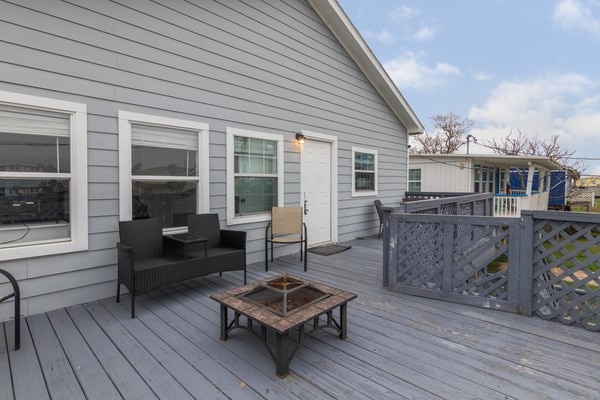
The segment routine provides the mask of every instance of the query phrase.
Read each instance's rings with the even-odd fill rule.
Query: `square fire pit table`
[[[304,338],[324,328],[332,328],[337,332],[340,339],[344,340],[347,336],[347,303],[358,296],[355,294],[286,274],[282,274],[270,278],[258,281],[209,296],[220,304],[220,339],[225,341],[232,329],[240,328],[249,331],[259,338],[275,361],[277,375],[284,378],[289,372],[289,364]],[[276,343],[272,347],[267,341],[267,332],[274,332]],[[292,349],[293,342],[290,338],[290,331],[298,330],[298,339]],[[340,308],[337,320],[334,316],[334,310]],[[229,310],[233,311],[233,320],[229,320]],[[326,316],[322,321],[321,316]]]

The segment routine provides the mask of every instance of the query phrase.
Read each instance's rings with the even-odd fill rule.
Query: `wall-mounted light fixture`
[[[305,142],[305,137],[301,132],[297,132],[299,133],[296,133],[295,137],[299,144],[304,144]]]

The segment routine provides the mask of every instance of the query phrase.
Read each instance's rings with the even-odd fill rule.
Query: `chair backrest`
[[[379,217],[380,223],[383,223],[383,211],[382,209],[383,205],[380,200],[374,200],[374,203]]]
[[[214,213],[210,214],[201,214],[189,215],[187,219],[188,228],[188,232],[192,234],[204,237],[208,239],[207,248],[212,248],[219,247],[221,243],[221,239],[220,224],[218,214]]]
[[[272,207],[272,223],[271,230],[273,236],[277,236],[297,234],[300,235],[303,233],[302,222],[302,207]]]
[[[151,219],[140,219],[128,221],[123,221],[119,222],[119,229],[120,243],[133,248],[133,257],[134,261],[149,259],[162,256],[163,250],[163,234],[161,225],[158,219],[155,218]]]

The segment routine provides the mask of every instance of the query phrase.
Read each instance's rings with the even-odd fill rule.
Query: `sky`
[[[526,137],[545,139],[558,134],[560,146],[575,153],[573,157],[588,158],[583,175],[600,175],[600,0],[337,0],[395,83],[428,132],[433,132],[432,115],[453,113],[472,120],[474,124],[470,132],[480,144],[493,138],[500,139],[511,133],[513,138],[520,132]],[[471,142],[470,153],[491,153],[485,146]]]

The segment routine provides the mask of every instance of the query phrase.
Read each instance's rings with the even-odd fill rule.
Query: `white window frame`
[[[352,147],[351,156],[351,169],[352,173],[351,184],[352,185],[351,192],[351,197],[359,197],[376,196],[378,193],[378,154],[377,150],[363,148],[357,147]],[[355,157],[356,153],[366,153],[374,155],[374,190],[370,191],[356,191],[356,172],[363,172],[361,171],[355,171]]]
[[[271,213],[269,212],[251,215],[239,216],[235,216],[235,189],[234,156],[234,140],[235,136],[275,141],[277,142],[277,178],[278,186],[277,190],[278,196],[278,202],[277,206],[283,206],[284,202],[284,139],[283,135],[273,134],[236,128],[227,127],[226,132],[227,162],[227,221],[228,225],[232,225],[267,221],[271,221]]]
[[[13,106],[30,108],[69,114],[70,118],[70,174],[60,174],[61,177],[70,177],[69,203],[70,207],[69,216],[71,235],[70,240],[48,243],[33,244],[0,249],[0,261],[26,258],[88,250],[88,214],[87,147],[87,106],[84,104],[36,96],[0,91],[0,102]],[[0,178],[31,177],[45,177],[36,173],[0,172]]]
[[[420,168],[409,168],[408,177],[408,186],[407,190],[410,192],[412,192],[412,190],[410,190],[411,183],[419,183],[420,188],[419,192],[422,192],[422,169]],[[420,171],[420,179],[418,180],[411,179],[410,172],[412,170],[416,170]]]
[[[209,194],[210,183],[209,178],[209,125],[206,123],[124,111],[120,110],[118,114],[119,126],[119,217],[121,221],[132,220],[132,177],[131,170],[132,166],[131,133],[131,124],[149,125],[168,128],[178,128],[198,131],[198,175],[193,177],[163,177],[167,180],[181,180],[185,179],[198,182],[198,188],[196,209],[198,213],[210,213]],[[187,231],[187,227],[164,228],[164,233],[174,233]]]

